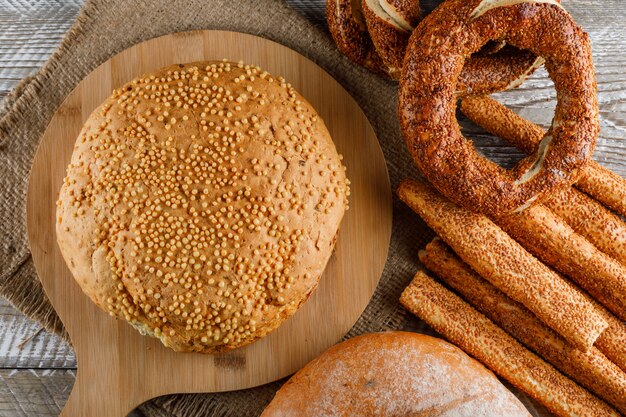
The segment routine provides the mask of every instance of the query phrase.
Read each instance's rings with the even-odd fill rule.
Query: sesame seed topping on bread
[[[90,115],[79,135],[57,205],[57,239],[66,262],[81,288],[96,304],[114,316],[126,320],[143,333],[158,337],[165,345],[177,351],[218,352],[246,345],[274,330],[297,310],[314,290],[332,252],[349,193],[345,170],[325,124],[310,104],[282,77],[275,77],[255,66],[218,61],[171,66],[137,78],[118,89]]]

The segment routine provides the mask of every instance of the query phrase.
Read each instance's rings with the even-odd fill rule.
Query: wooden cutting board
[[[122,417],[139,404],[153,397],[170,393],[211,392],[242,389],[271,382],[291,374],[343,337],[362,313],[374,291],[385,264],[391,232],[391,193],[383,155],[372,129],[358,105],[336,81],[314,63],[286,47],[255,36],[223,31],[197,31],[164,36],[136,45],[110,59],[87,76],[67,98],[53,117],[39,146],[30,176],[27,207],[28,231],[31,249],[36,268],[47,294],[70,334],[78,362],[77,380],[61,416]],[[84,295],[66,267],[56,242],[55,229],[55,204],[76,138],[86,118],[117,87],[146,72],[177,63],[224,58],[259,65],[275,75],[283,75],[315,108],[325,121],[339,151],[343,156],[351,184],[350,208],[343,221],[336,249],[314,294],[295,315],[267,337],[251,345],[225,354],[211,355],[176,353],[162,346],[157,339],[142,336],[123,321],[117,320],[100,310]]]

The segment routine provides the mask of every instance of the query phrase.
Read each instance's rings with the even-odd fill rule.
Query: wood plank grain
[[[22,369],[18,370],[0,369],[0,417],[57,417],[66,402],[76,377],[76,371],[71,369],[50,369],[44,370]],[[127,417],[144,417],[146,416],[138,409],[131,412]]]
[[[0,417],[30,417],[34,416],[45,417],[54,417],[58,416],[73,386],[76,374],[75,370],[14,370],[0,369]]]
[[[76,368],[76,359],[72,348],[64,341],[57,336],[44,331],[39,324],[29,319],[9,305],[6,300],[0,299],[0,347],[0,369],[39,369],[62,368]]]
[[[35,2],[12,0],[0,0],[0,99],[7,95],[10,90],[22,79],[34,73],[38,68],[42,66],[56,48],[66,32],[73,22],[82,4],[82,0],[66,0],[61,2],[52,0],[43,0]]]

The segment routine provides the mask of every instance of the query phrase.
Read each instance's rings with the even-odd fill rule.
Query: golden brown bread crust
[[[609,325],[609,326],[600,336],[596,341],[595,346],[614,363],[626,373],[626,323],[622,321],[613,315],[607,310],[603,308],[600,304],[589,296],[590,302],[596,303],[597,307]]]
[[[224,62],[202,62],[168,67],[136,79],[117,90],[88,119],[79,136],[59,198],[57,212],[57,239],[65,260],[82,289],[101,308],[137,327],[140,331],[159,337],[165,345],[179,351],[215,352],[243,346],[267,334],[295,312],[315,288],[332,250],[349,195],[344,169],[326,127],[313,108],[287,82],[253,66]]]
[[[395,80],[399,80],[405,51],[410,34],[422,18],[418,0],[326,0],[326,13],[329,30],[339,50],[355,63],[381,75]],[[532,53],[509,47],[500,52],[504,43],[500,41],[495,47],[491,45],[486,52],[499,53],[492,57],[482,51],[469,59],[459,78],[458,88],[460,94],[485,94],[517,87],[536,69],[543,64],[543,60],[538,60]],[[379,13],[373,11],[374,6]]]
[[[401,70],[405,51],[411,33],[417,25],[421,17],[421,13],[418,0],[362,0],[362,8],[369,33],[376,50],[387,67],[398,69],[397,74],[399,75]]]
[[[364,67],[376,73],[395,79],[399,78],[400,74],[400,68],[391,68],[387,67],[375,49],[369,34],[367,28],[361,4],[361,0],[326,0],[326,16],[329,30],[339,50],[351,60],[355,63]]]
[[[500,327],[561,371],[618,409],[621,413],[626,413],[626,374],[595,347],[584,353],[572,346],[540,321],[525,307],[511,299],[477,274],[451,251],[440,238],[436,238],[418,253],[420,261],[475,308]]]
[[[261,417],[350,417],[363,416],[394,417],[401,416],[446,417],[529,416],[528,412],[514,395],[505,388],[492,373],[454,346],[440,339],[414,333],[400,332],[389,332],[359,336],[332,347],[295,374],[279,391],[263,413]]]
[[[576,232],[585,237],[600,250],[626,265],[626,222],[606,208],[611,208],[622,214],[626,214],[626,180],[594,161],[590,161],[582,170],[581,176],[574,186],[586,192],[583,193],[571,187],[562,189],[544,202],[553,212],[564,219]],[[534,152],[545,133],[542,128],[525,119],[490,97],[481,95],[464,97],[460,105],[462,112],[471,120],[479,126],[527,153]]]
[[[504,46],[504,42],[498,42],[495,46],[491,44],[482,49],[468,59],[459,77],[457,91],[459,95],[497,92],[513,88],[518,86],[539,67],[543,64],[543,60],[528,52],[509,46]],[[363,0],[362,7],[370,37],[378,54],[388,68],[402,69],[404,59],[410,35],[422,18],[418,0]]]
[[[527,250],[547,265],[566,275],[622,320],[626,320],[626,267],[616,260],[601,251],[585,238],[576,232],[561,218],[554,213],[543,204],[536,204],[521,212],[501,217],[494,220],[498,225]]]
[[[380,0],[380,4],[388,14],[406,28],[415,28],[421,19],[422,17],[422,13],[419,0]]]
[[[468,264],[478,273],[507,295],[529,308],[537,317],[567,340],[571,344],[584,351],[590,349],[599,336],[607,329],[608,324],[597,307],[587,299],[582,292],[531,255],[525,249],[485,216],[453,204],[425,183],[405,179],[398,188],[398,197],[410,207]]]
[[[584,174],[579,179],[576,184],[577,188],[591,195],[606,206],[620,214],[626,217],[626,180],[615,172],[603,167],[598,163],[591,160],[584,170]]]
[[[590,196],[571,187],[557,193],[547,201],[546,205],[556,214],[562,218],[578,233],[584,236],[599,249],[626,266],[626,222]]]
[[[407,309],[423,320],[450,341],[458,346],[516,387],[541,403],[556,416],[565,417],[620,417],[619,413],[607,404],[559,372],[550,365],[522,346],[511,336],[456,295],[420,270],[402,294],[400,301]]]
[[[597,90],[588,37],[558,4],[537,4],[525,3],[493,8],[478,17],[471,17],[487,0],[451,0],[444,3],[426,18],[412,34],[404,64],[399,97],[399,110],[403,131],[409,150],[422,172],[437,189],[457,203],[474,210],[496,216],[522,209],[530,203],[544,199],[554,190],[573,183],[592,154],[599,130]],[[455,117],[457,80],[466,58],[479,49],[489,40],[504,39],[509,44],[546,58],[546,68],[553,79],[560,98],[553,124],[539,152],[523,160],[514,170],[508,171],[480,156],[469,141],[463,137]]]
[[[544,60],[537,57],[529,51],[521,50],[510,45],[505,45],[499,49],[488,44],[479,51],[468,58],[459,76],[457,86],[457,95],[476,94],[487,94],[516,88],[524,82],[532,73],[543,65]],[[494,48],[495,52],[489,54],[485,48]]]
[[[566,187],[547,200],[545,204],[558,216],[565,220],[571,228],[587,239],[600,250],[626,265],[626,222],[588,195],[571,187]],[[461,101],[462,112],[478,125],[493,134],[502,138],[525,152],[533,152],[544,133],[540,127],[526,120],[488,96],[468,96]],[[608,312],[593,299],[588,297],[590,302],[594,303],[609,325],[597,340],[595,344],[606,356],[623,370],[626,371],[626,324]],[[605,201],[618,201],[622,189],[626,189],[622,184],[626,183],[620,176],[617,183],[613,183],[614,174],[592,160],[583,170],[584,172],[576,185],[580,186],[582,180],[590,176],[594,177],[593,186],[586,191]]]
[[[538,146],[546,132],[539,126],[521,117],[511,110],[494,99],[486,95],[471,95],[463,98],[460,102],[459,106],[464,115],[476,124],[488,132],[502,139],[517,148],[528,154],[536,152]]]

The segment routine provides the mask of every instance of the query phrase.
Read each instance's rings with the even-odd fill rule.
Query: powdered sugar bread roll
[[[315,110],[284,78],[276,77],[255,66],[220,61],[171,66],[137,78],[115,91],[87,120],[77,140],[57,206],[57,239],[63,256],[82,290],[100,307],[178,351],[216,352],[243,346],[271,332],[295,312],[314,290],[334,247],[340,221],[346,208],[348,191],[345,172],[327,128]]]
[[[517,398],[487,369],[459,349],[443,340],[420,334],[405,332],[389,332],[359,336],[332,347],[295,374],[279,391],[263,413],[261,417],[347,417],[366,416],[389,417],[406,416],[435,417],[530,417],[529,413]]]

